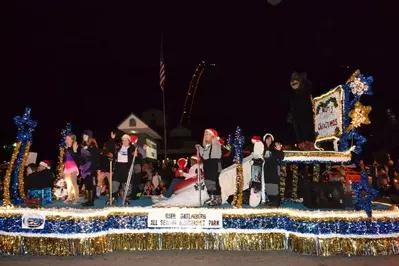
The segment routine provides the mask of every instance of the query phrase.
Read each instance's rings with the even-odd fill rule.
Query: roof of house
[[[162,137],[155,131],[151,128],[143,121],[137,116],[133,113],[132,112],[129,116],[118,125],[118,130],[120,130],[128,134],[146,134],[153,138],[154,139],[162,139]]]

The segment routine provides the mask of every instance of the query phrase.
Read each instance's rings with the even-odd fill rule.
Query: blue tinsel
[[[27,107],[26,106],[24,116],[18,116],[14,117],[14,122],[17,127],[17,142],[22,142],[15,165],[12,175],[12,185],[11,183],[13,201],[18,204],[23,201],[19,196],[19,186],[18,188],[19,181],[18,177],[20,168],[25,166],[21,165],[23,158],[27,142],[32,142],[32,133],[34,129],[37,125],[36,121],[30,119],[31,108]]]
[[[282,215],[266,215],[250,216],[244,218],[232,217],[223,217],[223,229],[252,230],[280,229],[295,233],[322,235],[329,234],[354,235],[366,235],[373,236],[395,234],[399,234],[399,220],[394,217],[374,220],[352,220],[342,219],[332,220],[327,218],[313,219],[306,219],[294,218]],[[142,229],[154,230],[159,228],[149,228],[147,224],[147,215],[134,216],[128,215],[111,215],[104,219],[96,219],[94,220],[82,218],[74,219],[46,219],[44,229],[40,230],[34,229],[22,229],[22,215],[14,215],[0,217],[0,228],[1,232],[18,233],[22,232],[36,234],[50,234],[52,233],[64,235],[71,234],[85,234],[101,232],[108,232],[112,229],[120,230],[127,229],[144,230]]]
[[[236,132],[234,142],[234,157],[237,163],[242,163],[243,161],[243,153],[244,137],[242,136],[242,132],[240,127],[238,126],[236,130]]]
[[[369,187],[367,173],[364,171],[362,171],[361,176],[360,182],[358,183],[353,183],[353,185],[352,186],[356,194],[356,202],[355,206],[356,210],[364,210],[366,213],[368,217],[372,217],[371,201],[378,195],[378,191],[374,189]],[[363,197],[362,192],[366,192],[365,193]]]
[[[356,95],[358,94],[353,95],[353,99],[350,101],[351,93],[350,83],[348,83],[343,86],[344,99],[343,104],[343,111],[342,115],[343,127],[343,133],[340,138],[339,151],[346,151],[350,149],[352,140],[356,141],[355,142],[355,147],[354,152],[358,154],[362,151],[362,145],[367,141],[365,137],[360,135],[356,129],[353,129],[349,132],[345,132],[350,124],[349,112],[353,109],[355,105],[359,100],[361,95]],[[360,79],[364,83],[368,86],[368,89],[363,92],[363,94],[368,95],[373,95],[372,89],[371,85],[373,81],[373,76],[366,77],[361,74],[359,74],[355,77]]]

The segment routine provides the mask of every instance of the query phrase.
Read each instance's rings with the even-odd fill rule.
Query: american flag
[[[165,80],[166,77],[165,72],[165,68],[163,54],[161,49],[160,60],[160,87],[163,92],[164,88]]]

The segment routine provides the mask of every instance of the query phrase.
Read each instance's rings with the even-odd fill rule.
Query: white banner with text
[[[148,214],[148,227],[153,228],[218,228],[222,228],[222,214],[220,210],[193,209],[172,210],[164,209],[157,210],[151,210]]]

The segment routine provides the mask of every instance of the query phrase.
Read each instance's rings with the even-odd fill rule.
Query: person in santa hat
[[[222,156],[222,149],[218,134],[216,130],[211,128],[207,128],[204,132],[203,142],[202,145],[196,145],[196,147],[199,151],[200,156],[203,158],[203,165],[204,171],[205,185],[208,191],[209,197],[210,195],[210,200],[206,203],[211,206],[221,205],[222,201],[221,194],[221,189],[219,181],[219,176],[221,172],[222,168],[221,160]]]
[[[279,191],[280,177],[279,164],[283,161],[284,157],[284,153],[282,150],[282,145],[274,140],[274,136],[268,133],[264,135],[263,139],[265,143],[264,147],[263,158],[264,163],[263,164],[262,192],[262,202],[265,202],[267,196],[270,201],[270,204],[276,207],[280,206],[280,196]]]
[[[179,168],[176,172],[175,175],[177,177],[181,177],[182,175],[182,173],[187,172],[187,168],[188,160],[184,158],[180,158],[179,160],[178,158],[177,164]]]
[[[188,173],[181,171],[179,172],[181,177],[175,178],[167,190],[163,195],[157,196],[153,196],[152,200],[155,206],[198,206],[199,201],[198,194],[198,187],[196,186],[191,187],[183,192],[172,194],[177,185],[185,180],[189,181],[193,179],[197,180],[198,176],[198,169],[201,176],[203,172],[203,167],[200,159],[197,155],[193,155],[190,160],[191,166]],[[205,190],[202,190],[201,196],[202,201],[204,201],[209,198],[209,197]]]
[[[182,182],[186,179],[186,176],[188,176],[187,169],[188,160],[184,158],[180,158],[177,162],[177,164],[179,168],[175,173],[175,177],[172,181],[170,185],[165,192],[160,195],[158,195],[152,196],[152,199],[153,203],[157,203],[161,201],[164,201],[168,199],[173,195],[173,191],[174,187]],[[191,159],[191,165],[190,172],[193,165],[193,159]],[[183,205],[183,202],[179,202],[182,203]],[[181,200],[184,201],[184,199]]]
[[[203,172],[203,165],[201,162],[201,158],[200,158],[196,155],[194,155],[190,157],[191,161],[190,164],[191,166],[188,172],[184,172],[183,171],[182,176],[184,176],[186,180],[192,178],[198,178],[198,169],[200,172],[200,176]]]
[[[113,154],[114,162],[114,174],[112,180],[112,194],[113,198],[116,198],[121,190],[124,184],[126,185],[127,180],[130,168],[133,162],[133,158],[135,157],[135,163],[133,171],[132,181],[133,185],[137,178],[141,172],[141,167],[142,159],[146,157],[145,146],[142,148],[137,144],[138,140],[137,136],[130,136],[125,133],[122,137],[122,145],[117,149],[115,141],[116,134],[113,130],[110,138],[107,143],[107,148],[109,152]],[[133,187],[132,192],[137,194],[138,187],[139,183]]]
[[[37,167],[37,171],[26,177],[26,181],[25,188],[26,192],[28,190],[39,189],[52,188],[54,185],[54,175],[52,171],[51,170],[51,163],[47,160],[42,160]]]

